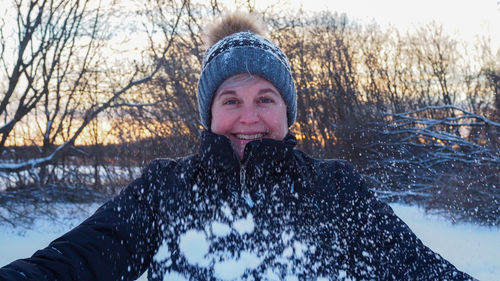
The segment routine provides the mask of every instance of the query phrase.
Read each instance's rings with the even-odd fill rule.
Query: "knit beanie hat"
[[[292,125],[296,118],[296,90],[288,60],[286,56],[279,47],[262,36],[263,30],[259,25],[258,21],[250,15],[236,13],[227,16],[211,27],[209,31],[205,34],[208,39],[207,43],[211,45],[206,52],[203,61],[202,70],[198,84],[198,104],[202,125],[210,131],[211,119],[211,106],[214,95],[220,85],[229,77],[242,73],[246,73],[258,75],[273,84],[280,93],[287,106],[288,127]]]

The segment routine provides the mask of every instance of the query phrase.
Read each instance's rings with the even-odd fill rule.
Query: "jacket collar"
[[[209,167],[214,168],[219,167],[225,169],[232,167],[240,167],[252,163],[268,166],[264,164],[276,164],[286,162],[287,159],[291,159],[297,141],[293,134],[288,133],[283,140],[263,139],[250,142],[246,145],[242,162],[232,147],[229,139],[222,135],[218,135],[205,130],[202,134],[199,154],[203,163],[206,163]]]

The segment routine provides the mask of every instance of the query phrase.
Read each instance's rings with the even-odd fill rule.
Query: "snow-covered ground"
[[[411,228],[422,240],[425,244],[451,262],[460,269],[483,281],[497,280],[500,275],[500,228],[492,228],[470,224],[452,224],[440,216],[427,214],[419,207],[399,204],[391,204],[394,210]],[[0,256],[0,267],[16,259],[30,256],[35,250],[46,246],[49,242],[79,223],[87,214],[83,214],[79,216],[62,216],[55,223],[53,219],[43,218],[37,219],[29,230],[16,228],[4,224],[0,225],[0,248],[3,252]],[[86,207],[89,213],[96,209],[98,205],[93,205]],[[146,280],[144,275],[138,280]]]
[[[461,270],[468,273],[478,279],[483,281],[492,280],[490,281],[499,280],[500,274],[500,228],[492,228],[466,223],[461,223],[453,224],[440,216],[427,214],[421,209],[415,206],[411,206],[399,204],[391,204],[392,208],[400,218],[404,220],[422,241],[426,245],[436,252],[440,254]]]

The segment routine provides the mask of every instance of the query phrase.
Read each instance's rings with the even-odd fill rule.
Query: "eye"
[[[224,101],[223,104],[226,105],[234,105],[238,104],[238,100],[236,99],[228,99]]]
[[[273,99],[266,97],[261,97],[260,100],[261,103],[273,103],[274,101]]]

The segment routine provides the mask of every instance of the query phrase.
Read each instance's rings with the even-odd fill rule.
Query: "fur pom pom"
[[[266,29],[264,24],[257,16],[248,13],[234,12],[235,13],[228,14],[224,16],[219,20],[207,26],[203,35],[203,40],[207,49],[214,44],[223,38],[232,34],[243,31],[250,31],[261,36],[265,36]]]

